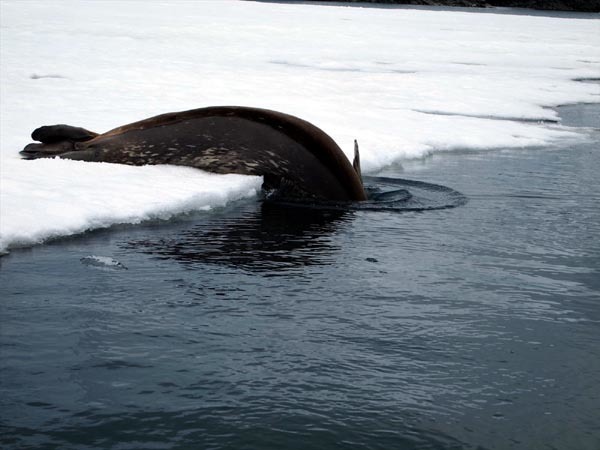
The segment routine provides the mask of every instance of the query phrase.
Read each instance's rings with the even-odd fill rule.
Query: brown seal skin
[[[36,129],[31,136],[43,144],[29,144],[21,153],[24,159],[32,159],[56,156],[67,159],[135,165],[167,164],[189,166],[216,173],[232,173],[264,176],[264,189],[278,189],[283,196],[341,201],[363,201],[366,196],[360,177],[337,144],[325,132],[308,122],[293,116],[266,109],[232,106],[218,106],[164,114],[120,127],[99,135],[86,129],[64,125],[47,126]]]

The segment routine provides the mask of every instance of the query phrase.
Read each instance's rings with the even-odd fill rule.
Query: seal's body
[[[99,135],[84,129],[62,125],[40,127],[31,136],[43,144],[29,144],[21,153],[25,159],[56,156],[69,159],[134,165],[165,164],[189,166],[216,173],[234,173],[264,176],[264,189],[278,189],[283,196],[342,201],[360,201],[366,198],[356,157],[355,170],[337,144],[323,131],[310,123],[293,116],[270,110],[245,107],[211,107],[161,115],[120,127]]]

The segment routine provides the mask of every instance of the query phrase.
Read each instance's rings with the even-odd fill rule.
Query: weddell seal
[[[344,201],[362,201],[368,199],[361,178],[357,145],[355,141],[355,158],[353,166],[332,138],[311,123],[290,115],[266,109],[235,106],[217,106],[159,115],[99,134],[81,128],[64,125],[43,126],[32,132],[32,138],[42,143],[29,144],[19,153],[26,159],[57,157],[75,160],[136,165],[167,164],[189,166],[215,173],[231,173],[263,176],[263,189],[286,198]]]

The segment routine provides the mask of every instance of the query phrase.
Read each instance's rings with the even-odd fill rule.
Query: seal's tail
[[[76,142],[87,141],[95,137],[99,134],[83,128],[62,124],[59,125],[43,126],[34,130],[31,136],[33,140],[48,144],[54,143],[66,140]]]
[[[25,159],[35,159],[55,156],[75,150],[75,143],[87,141],[92,139],[99,134],[80,127],[76,127],[62,124],[59,125],[45,126],[40,127],[33,131],[31,136],[33,140],[41,142],[41,144],[33,143],[26,146],[19,154]]]

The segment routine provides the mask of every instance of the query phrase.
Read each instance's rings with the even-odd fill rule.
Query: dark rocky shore
[[[403,4],[430,6],[480,7],[509,7],[528,8],[542,10],[571,11],[586,12],[600,12],[600,0],[332,0],[337,1],[363,3]]]

